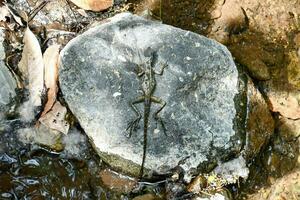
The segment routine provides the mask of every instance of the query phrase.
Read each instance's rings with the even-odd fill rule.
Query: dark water
[[[36,144],[33,142],[25,143],[21,136],[25,127],[32,127],[32,124],[26,124],[22,122],[17,118],[8,120],[8,118],[0,120],[0,200],[21,199],[27,200],[44,199],[78,199],[83,200],[87,199],[116,200],[128,200],[140,195],[147,193],[164,196],[165,191],[164,184],[140,183],[130,192],[122,192],[108,189],[108,186],[105,187],[100,176],[102,170],[110,168],[106,164],[102,162],[89,143],[88,139],[77,124],[71,127],[67,135],[62,138],[64,148],[61,152],[54,151],[44,146]],[[109,182],[122,188],[126,188],[126,183],[121,180],[108,176]]]
[[[32,144],[24,144],[18,140],[18,131],[23,125],[17,120],[5,121],[1,122],[0,141],[0,199],[119,199],[121,198],[103,189],[98,172],[105,166],[101,164],[100,160],[94,153],[83,134],[79,137],[82,139],[72,145],[84,147],[79,151],[80,155],[72,154],[72,150],[68,149],[61,152],[53,152],[47,148]],[[76,139],[75,134],[79,134],[78,131],[68,136],[72,139]]]

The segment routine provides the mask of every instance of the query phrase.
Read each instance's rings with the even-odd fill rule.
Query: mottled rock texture
[[[247,83],[247,106],[248,110],[246,119],[246,143],[245,147],[244,156],[247,160],[250,160],[257,155],[262,148],[267,144],[270,138],[274,134],[275,123],[272,116],[267,104],[262,95],[259,91],[255,86],[250,77],[249,76]]]
[[[9,70],[5,64],[4,62],[5,56],[5,51],[3,41],[4,43],[4,32],[1,28],[0,31],[0,112],[2,107],[10,102],[11,98],[12,98],[16,95],[15,93],[16,83]]]
[[[289,174],[277,180],[276,181],[273,185],[267,188],[264,188],[260,190],[256,193],[252,195],[251,195],[246,199],[253,200],[283,200],[287,199],[292,200],[296,200],[300,198],[300,173],[299,169],[295,170]]]
[[[145,166],[147,172],[152,171],[163,173],[180,164],[186,171],[222,160],[238,153],[242,146],[241,135],[243,131],[237,131],[237,127],[242,126],[242,116],[245,111],[239,107],[241,99],[239,91],[245,88],[240,87],[237,69],[228,50],[220,44],[197,34],[152,21],[149,21],[137,16],[126,13],[115,16],[104,23],[91,29],[71,41],[63,50],[61,54],[60,76],[60,86],[64,97],[74,115],[78,118],[81,125],[90,138],[95,148],[104,161],[113,166],[133,174],[137,174],[142,160],[143,148],[143,118],[140,122],[140,126],[131,138],[126,137],[126,129],[130,121],[137,116],[128,104],[141,95],[141,82],[137,74],[138,65],[143,66],[149,58],[149,47],[154,56],[154,69],[159,71],[161,65],[167,63],[163,75],[155,75],[156,83],[156,88],[153,95],[165,101],[166,105],[159,115],[164,122],[167,131],[165,136],[160,125],[151,115],[159,108],[159,104],[152,104],[148,130],[147,156]],[[143,117],[143,103],[136,105]]]

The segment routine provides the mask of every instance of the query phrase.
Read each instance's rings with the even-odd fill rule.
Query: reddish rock
[[[250,200],[299,200],[300,198],[300,172],[298,168],[297,170],[275,181],[275,183],[270,187],[261,189],[261,190],[254,194],[249,196],[247,199]]]
[[[287,67],[287,70],[288,82],[295,87],[295,88],[300,89],[300,58],[297,53],[296,51],[293,51],[288,54],[289,59],[289,63]]]
[[[268,141],[270,137],[273,133],[275,124],[271,114],[268,108],[268,106],[259,90],[255,88],[254,83],[249,78],[248,83],[248,92],[247,90],[248,106],[247,120],[246,129],[246,137],[245,158],[249,159],[255,156]]]
[[[273,87],[269,87],[268,91],[266,93],[271,111],[274,112],[278,112],[283,116],[287,118],[294,119],[299,119],[300,117],[300,93],[296,90],[289,90],[291,91],[285,90],[277,90]]]
[[[121,193],[128,193],[134,189],[137,185],[137,181],[134,179],[127,176],[122,175],[118,173],[108,169],[107,169],[100,171],[100,175],[103,185],[105,186],[109,189],[116,192]]]
[[[300,137],[300,120],[293,120],[282,117],[280,119],[280,123],[278,129],[278,131],[282,137],[286,138],[288,140],[292,140],[296,138]]]
[[[247,67],[249,73],[252,78],[259,80],[266,80],[270,79],[270,73],[268,67],[265,63],[270,63],[269,60],[272,60],[270,53],[267,52],[258,46],[252,43],[241,43],[235,42],[228,47],[235,58],[237,62]],[[243,40],[243,38],[240,39]]]
[[[244,12],[239,0],[228,0],[223,4],[219,4],[221,5],[216,6],[216,8],[211,14],[212,19],[214,19],[214,23],[211,27],[211,31],[209,35],[209,37],[215,39],[220,42],[224,44],[228,41],[229,37],[232,32],[239,32],[247,27],[247,17]]]

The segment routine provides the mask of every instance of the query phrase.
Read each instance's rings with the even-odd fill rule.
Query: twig
[[[40,10],[44,8],[49,1],[50,0],[45,0],[42,2],[35,8],[31,11],[30,11],[28,15],[29,15],[28,18],[27,23],[28,23],[37,15]]]

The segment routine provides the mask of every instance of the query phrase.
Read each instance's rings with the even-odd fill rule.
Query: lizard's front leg
[[[164,133],[166,136],[166,130],[163,120],[158,115],[165,106],[166,104],[166,102],[160,98],[159,97],[151,96],[151,102],[153,102],[161,105],[157,111],[153,114],[153,118],[160,123]]]
[[[160,63],[160,67],[159,71],[155,71],[154,69],[154,73],[158,75],[163,75],[164,69],[169,65],[167,63],[161,64],[163,63]]]
[[[130,102],[130,105],[132,109],[133,109],[137,116],[136,118],[129,123],[128,124],[127,129],[126,127],[126,131],[130,130],[129,131],[128,137],[131,137],[132,133],[132,131],[137,129],[139,122],[141,118],[141,115],[138,109],[135,105],[136,104],[143,102],[144,102],[145,96],[141,96],[137,98],[134,101]]]

